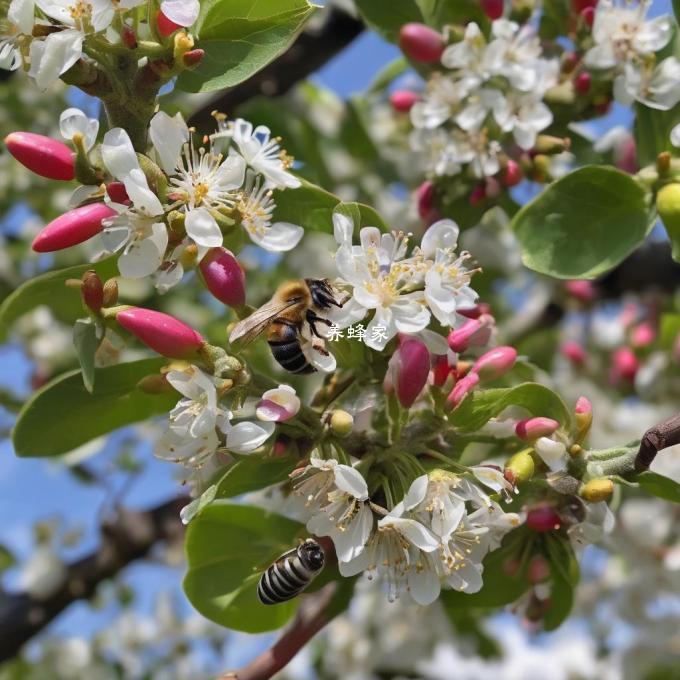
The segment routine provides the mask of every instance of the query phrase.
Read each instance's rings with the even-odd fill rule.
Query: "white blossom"
[[[198,18],[200,11],[200,4],[199,0],[164,0],[161,4],[161,11],[166,17],[179,26],[186,27],[192,26]]]
[[[23,39],[31,36],[35,18],[35,5],[34,0],[12,0],[8,7],[6,20],[1,24],[2,30],[0,37],[0,68],[7,70],[16,70],[22,65],[23,61],[21,46]]]
[[[88,151],[93,147],[96,141],[99,128],[99,121],[96,119],[88,118],[84,112],[76,108],[69,108],[62,112],[60,116],[60,131],[63,137],[68,141],[72,141],[75,135],[82,135],[84,148]]]

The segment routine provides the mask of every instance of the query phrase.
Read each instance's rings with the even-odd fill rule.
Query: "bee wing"
[[[243,345],[253,341],[257,337],[264,332],[274,319],[287,309],[299,303],[299,301],[288,301],[284,302],[275,300],[271,300],[256,310],[249,316],[245,319],[239,322],[233,329],[229,337],[230,344],[239,343]]]

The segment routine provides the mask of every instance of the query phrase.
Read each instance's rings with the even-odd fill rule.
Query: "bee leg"
[[[316,323],[323,323],[328,326],[332,326],[334,324],[327,319],[321,317],[317,315],[312,309],[306,311],[306,320],[309,325],[312,334],[318,338],[323,339],[323,336],[321,336],[316,327]]]

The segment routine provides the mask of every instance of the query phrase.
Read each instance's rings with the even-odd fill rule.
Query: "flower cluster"
[[[351,292],[351,297],[340,310],[329,315],[338,328],[345,328],[365,318],[370,312],[375,311],[363,337],[366,346],[381,351],[397,333],[412,334],[424,333],[433,316],[442,326],[453,327],[463,318],[457,312],[474,306],[478,294],[469,286],[475,270],[467,268],[465,264],[470,257],[468,252],[456,253],[459,229],[452,220],[443,220],[431,226],[422,239],[421,245],[408,254],[410,237],[404,234],[382,234],[376,227],[363,227],[360,232],[360,246],[352,245],[354,226],[351,219],[336,211],[333,218],[335,238],[339,246],[334,258],[340,277],[336,282],[339,287]]]
[[[630,105],[638,101],[652,108],[669,110],[680,100],[680,92],[677,85],[680,80],[680,61],[675,57],[668,57],[658,62],[656,54],[668,44],[673,34],[673,20],[667,15],[646,20],[646,15],[651,5],[651,0],[640,0],[634,5],[630,3],[620,3],[613,0],[600,0],[596,7],[592,33],[593,45],[584,56],[585,65],[599,72],[614,73],[614,97],[623,104]]]
[[[75,191],[71,200],[73,206],[87,206],[87,219],[82,215],[83,207],[77,207],[45,228],[33,243],[36,250],[55,250],[79,243],[99,233],[98,252],[99,257],[121,252],[118,263],[121,275],[130,278],[153,277],[159,292],[165,292],[180,281],[186,269],[196,267],[211,250],[221,248],[225,234],[240,224],[254,243],[270,251],[286,251],[295,247],[303,235],[303,227],[283,222],[271,223],[275,208],[274,189],[297,188],[301,182],[288,171],[292,162],[265,126],[255,127],[241,119],[228,122],[218,115],[219,131],[204,140],[208,147],[196,148],[192,133],[179,113],[174,118],[160,111],[151,120],[149,131],[152,146],[147,157],[136,153],[127,131],[115,127],[105,134],[100,148],[102,167],[95,169],[100,183],[82,186]],[[87,154],[94,148],[99,124],[77,109],[68,109],[61,116],[61,131],[66,139],[73,142],[80,155]],[[64,162],[72,169],[73,161],[67,151]],[[26,152],[14,154],[25,162]]]
[[[126,13],[142,5],[147,4],[147,0],[12,0],[9,5],[6,18],[0,25],[0,68],[15,70],[23,65],[40,89],[46,89],[86,54],[91,54],[92,43],[98,39],[119,42],[123,40],[123,27],[119,33],[113,30],[114,25],[125,27]],[[200,9],[199,0],[163,0],[157,21],[160,27],[168,27],[167,35],[179,29],[192,26],[196,22]]]
[[[192,479],[197,475],[201,475],[196,481],[205,481],[223,465],[217,453],[223,455],[231,453],[248,454],[262,446],[274,433],[276,422],[283,422],[295,416],[300,408],[300,401],[293,388],[283,384],[278,388],[266,391],[253,410],[257,420],[246,420],[247,406],[237,411],[232,411],[222,405],[223,398],[233,385],[233,381],[216,379],[193,364],[181,370],[169,370],[164,378],[182,397],[170,413],[168,426],[156,445],[155,454],[159,458],[178,463],[188,470]],[[238,417],[239,423],[231,423]]]
[[[357,468],[312,456],[308,467],[293,473],[294,493],[303,497],[309,516],[307,530],[317,535],[329,537],[333,540],[342,576],[352,576],[365,571],[371,576],[376,573],[387,583],[389,600],[394,601],[404,589],[420,604],[429,604],[438,598],[442,585],[471,594],[482,588],[482,560],[486,553],[498,547],[503,536],[521,521],[517,514],[507,513],[480,487],[480,483],[497,492],[508,493],[509,485],[500,471],[489,467],[472,468],[473,480],[442,470],[436,470],[415,479],[403,499],[388,512],[370,500],[366,481]]]
[[[433,73],[420,100],[410,108],[411,120],[415,129],[411,136],[411,148],[423,156],[426,171],[438,176],[457,175],[465,170],[480,179],[495,176],[508,161],[503,145],[509,141],[525,151],[533,148],[538,134],[552,123],[552,113],[543,101],[546,91],[558,83],[559,61],[543,57],[540,41],[529,24],[523,26],[505,19],[498,19],[492,23],[491,39],[487,41],[479,26],[473,22],[468,24],[461,40],[446,47],[441,55],[441,65],[448,70]]]

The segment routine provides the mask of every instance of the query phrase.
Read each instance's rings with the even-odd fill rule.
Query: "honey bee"
[[[318,315],[316,310],[320,311],[329,310],[331,306],[342,307],[344,303],[336,300],[333,289],[327,279],[305,279],[285,283],[279,286],[272,299],[234,327],[228,339],[231,344],[238,343],[244,344],[250,342],[266,331],[268,344],[276,361],[287,371],[297,374],[311,373],[316,371],[303,353],[300,337],[305,322],[308,324],[313,337],[322,339],[315,324],[321,323],[331,326],[332,322]],[[321,344],[314,348],[323,353],[328,354]]]
[[[306,539],[301,545],[283,554],[262,573],[257,590],[258,597],[263,604],[269,605],[281,603],[294,598],[305,589],[324,567],[325,555],[320,545],[314,539]]]

